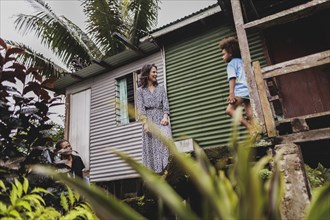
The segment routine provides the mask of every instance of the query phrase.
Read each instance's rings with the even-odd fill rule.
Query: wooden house
[[[170,105],[172,131],[174,139],[179,143],[188,143],[182,141],[192,139],[205,148],[218,147],[226,144],[230,134],[231,120],[225,113],[228,85],[225,68],[226,64],[222,61],[218,42],[225,37],[237,35],[240,45],[250,89],[251,100],[255,115],[261,124],[265,136],[269,138],[268,146],[297,143],[301,146],[304,159],[313,163],[321,162],[329,168],[329,113],[330,109],[329,74],[329,1],[324,0],[302,1],[255,1],[219,0],[218,4],[213,5],[152,31],[140,40],[139,45],[94,64],[80,71],[60,79],[56,83],[56,89],[65,92],[67,98],[66,107],[66,135],[83,157],[90,170],[90,180],[94,182],[110,183],[113,188],[117,186],[115,182],[138,178],[137,174],[109,151],[110,146],[124,151],[140,161],[141,157],[141,124],[132,117],[125,117],[116,103],[116,99],[123,99],[121,90],[126,87],[127,95],[125,100],[134,105],[136,84],[141,66],[145,63],[155,63],[158,67],[159,81],[167,89]]]

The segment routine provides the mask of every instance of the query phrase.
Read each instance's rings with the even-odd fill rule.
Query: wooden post
[[[276,145],[274,149],[276,153],[282,153],[282,157],[280,163],[284,181],[284,196],[281,203],[280,209],[281,215],[281,219],[286,220],[301,220],[305,219],[305,213],[306,209],[310,203],[311,194],[309,185],[307,179],[303,160],[299,146],[292,143]]]
[[[68,140],[69,138],[70,122],[70,102],[71,94],[67,94],[66,96],[65,103],[65,118],[64,135],[64,139]]]
[[[264,120],[267,133],[269,137],[273,137],[277,135],[275,123],[274,118],[269,101],[268,100],[266,89],[264,81],[262,74],[260,65],[259,61],[254,61],[253,64],[254,71],[257,88],[257,90],[259,94],[261,105],[264,116]]]
[[[260,100],[257,89],[253,71],[251,65],[251,60],[247,36],[246,32],[244,28],[244,24],[240,2],[239,0],[231,0],[232,11],[234,20],[241,53],[247,80],[249,87],[249,91],[252,109],[253,109],[254,116],[260,124],[264,133],[266,131],[265,126],[264,116],[262,110]]]

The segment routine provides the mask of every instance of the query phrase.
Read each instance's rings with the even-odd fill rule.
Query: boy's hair
[[[233,58],[241,58],[241,55],[239,47],[238,40],[236,38],[232,37],[229,37],[224,39],[219,42],[219,45],[222,50],[224,49],[233,56],[231,57]]]
[[[60,140],[56,143],[55,148],[56,150],[54,151],[58,151],[62,149],[61,148],[62,143],[67,142],[69,143],[69,141],[65,139],[61,139],[63,140]]]

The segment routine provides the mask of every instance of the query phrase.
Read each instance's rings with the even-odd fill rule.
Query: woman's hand
[[[231,95],[230,93],[227,99],[227,102],[230,104],[234,104],[237,100],[234,94],[231,93]]]
[[[168,119],[168,115],[166,114],[164,114],[163,119],[161,121],[161,125],[166,126],[169,124]]]

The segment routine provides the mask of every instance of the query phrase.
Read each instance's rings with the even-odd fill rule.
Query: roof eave
[[[200,13],[198,13],[188,18],[184,19],[184,18],[174,24],[168,26],[160,29],[150,33],[150,35],[140,38],[140,42],[144,42],[148,40],[150,40],[150,38],[157,38],[181,28],[192,23],[220,12],[222,11],[219,5],[216,4],[211,8],[204,11]]]

